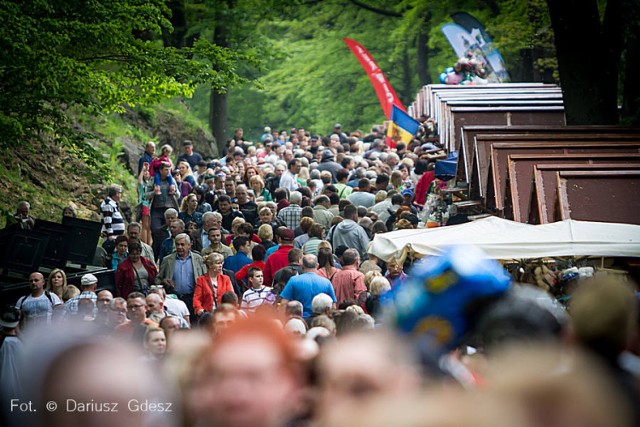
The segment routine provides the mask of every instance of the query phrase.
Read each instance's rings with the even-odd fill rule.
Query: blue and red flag
[[[387,131],[387,145],[394,149],[398,141],[401,141],[409,144],[418,130],[419,129],[420,123],[414,119],[395,105],[393,105],[392,108],[390,120]]]

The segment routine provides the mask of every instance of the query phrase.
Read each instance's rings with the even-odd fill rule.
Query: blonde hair
[[[364,283],[367,289],[370,291],[370,285],[372,281],[375,277],[381,277],[382,275],[380,271],[375,270],[371,270],[371,271],[366,272],[364,278]]]
[[[181,174],[181,178],[183,179],[188,176],[193,176],[193,171],[189,163],[185,160],[182,160],[177,163],[178,169],[180,164],[184,164],[187,168],[187,170],[185,174]]]
[[[262,190],[265,187],[263,179],[258,175],[254,175],[254,176],[250,178],[249,183],[250,187],[253,187],[255,183],[256,184],[259,184]]]
[[[66,274],[62,269],[56,268],[50,272],[50,273],[48,277],[47,282],[45,289],[49,291],[53,292],[60,297],[63,295],[67,288],[67,279]],[[60,293],[55,292],[52,285],[53,277],[56,273],[61,273],[63,280],[63,284]]]
[[[238,217],[233,219],[231,227],[232,229],[231,231],[233,231],[233,229],[238,227],[240,225],[246,222],[244,218]]]
[[[322,240],[318,245],[318,250],[323,249],[328,249],[333,252],[332,249],[331,243],[325,240]]]
[[[169,155],[174,151],[171,145],[167,144],[166,144],[161,147],[160,152],[162,154],[166,152],[168,156]]]
[[[390,180],[390,184],[391,184],[393,188],[397,188],[401,186],[403,181],[402,180],[402,175],[400,171],[399,170],[395,170],[391,173]]]
[[[257,234],[260,239],[265,240],[273,240],[273,230],[270,224],[263,224],[258,228],[258,232]]]
[[[197,197],[195,193],[191,193],[182,199],[180,206],[180,211],[182,212],[187,211],[188,207],[188,202],[190,198],[195,198],[197,202]]]
[[[80,291],[76,286],[72,285],[68,285],[64,291],[62,298],[63,302],[65,302],[72,298],[76,297],[76,296],[80,295]]]
[[[263,206],[259,211],[259,215],[266,214],[272,214],[272,212],[270,208],[266,206]]]
[[[411,170],[414,166],[414,162],[411,158],[405,157],[400,161],[400,164],[405,164],[409,169],[409,173]]]
[[[306,180],[310,178],[309,172],[309,168],[304,166],[300,168],[300,172],[298,174],[298,178],[304,180]]]
[[[212,253],[203,257],[203,261],[205,265],[205,266],[209,266],[209,262],[216,263],[217,259],[217,262],[224,261],[224,257],[221,253],[217,252],[212,252]]]
[[[384,277],[380,276],[373,277],[373,279],[370,283],[370,293],[373,295],[380,295],[390,290],[391,289],[390,282]]]

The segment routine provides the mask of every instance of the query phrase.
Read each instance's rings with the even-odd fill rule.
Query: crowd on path
[[[105,266],[115,271],[115,289],[101,288],[95,275],[85,273],[78,288],[68,283],[64,269],[30,274],[29,293],[1,312],[0,373],[2,416],[10,424],[68,425],[68,417],[104,419],[110,423],[201,426],[411,425],[610,426],[640,425],[638,378],[640,371],[637,300],[629,285],[602,278],[578,287],[571,299],[571,316],[552,296],[541,291],[533,297],[515,287],[491,305],[462,290],[446,300],[446,306],[412,319],[412,339],[399,333],[411,308],[465,285],[472,259],[453,262],[450,270],[431,285],[414,285],[428,267],[407,259],[382,260],[367,252],[374,235],[394,230],[445,225],[455,221],[443,200],[446,182],[435,175],[436,144],[426,121],[412,143],[390,142],[376,125],[367,133],[345,133],[339,124],[325,137],[301,129],[273,132],[268,127],[258,142],[245,141],[241,128],[236,130],[221,159],[203,158],[186,139],[176,157],[170,145],[147,143],[138,167],[138,202],[133,219],[120,209],[122,186],[110,184],[100,208],[103,243],[99,249]],[[93,408],[85,411],[14,411],[14,399],[39,403],[70,401]],[[21,202],[13,219],[23,229],[34,227],[28,202]],[[132,410],[131,401],[153,403],[153,410]],[[523,345],[514,352],[502,350],[509,344]],[[482,304],[481,316],[466,309]],[[74,208],[66,207],[62,215],[75,216]]]

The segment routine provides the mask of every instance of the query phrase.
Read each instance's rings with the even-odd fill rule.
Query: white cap
[[[286,322],[285,327],[284,326],[285,331],[296,334],[305,335],[306,333],[306,327],[305,322],[301,320],[296,318],[293,318]]]
[[[89,286],[98,282],[98,279],[92,274],[86,274],[82,276],[81,281],[81,286]]]

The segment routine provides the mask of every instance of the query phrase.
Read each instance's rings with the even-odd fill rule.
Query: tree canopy
[[[367,76],[342,40],[343,36],[352,38],[364,45],[381,68],[404,103],[411,103],[421,85],[437,82],[438,74],[458,60],[439,28],[443,23],[452,22],[450,14],[462,10],[467,11],[484,23],[504,57],[515,80],[552,81],[558,77],[553,71],[557,69],[554,61],[553,34],[544,0],[534,0],[527,2],[497,1],[457,1],[427,2],[416,0],[356,0],[350,1],[328,0],[299,6],[287,16],[274,16],[255,23],[254,30],[271,42],[271,54],[265,57],[264,71],[259,78],[263,88],[247,86],[229,91],[229,128],[245,127],[245,134],[257,136],[265,125],[280,129],[297,126],[323,133],[329,131],[335,122],[341,122],[346,129],[366,128],[385,119]]]
[[[0,58],[0,146],[9,147],[46,133],[61,139],[74,136],[77,132],[72,127],[63,111],[76,105],[92,111],[122,111],[127,106],[143,104],[150,105],[168,97],[191,96],[198,84],[206,83],[215,88],[223,88],[244,81],[235,71],[236,64],[243,57],[236,52],[201,39],[196,40],[189,48],[164,47],[158,36],[164,32],[172,32],[172,27],[168,19],[170,12],[163,0],[109,0],[93,1],[61,0],[14,1],[0,0],[0,44],[2,51]]]

